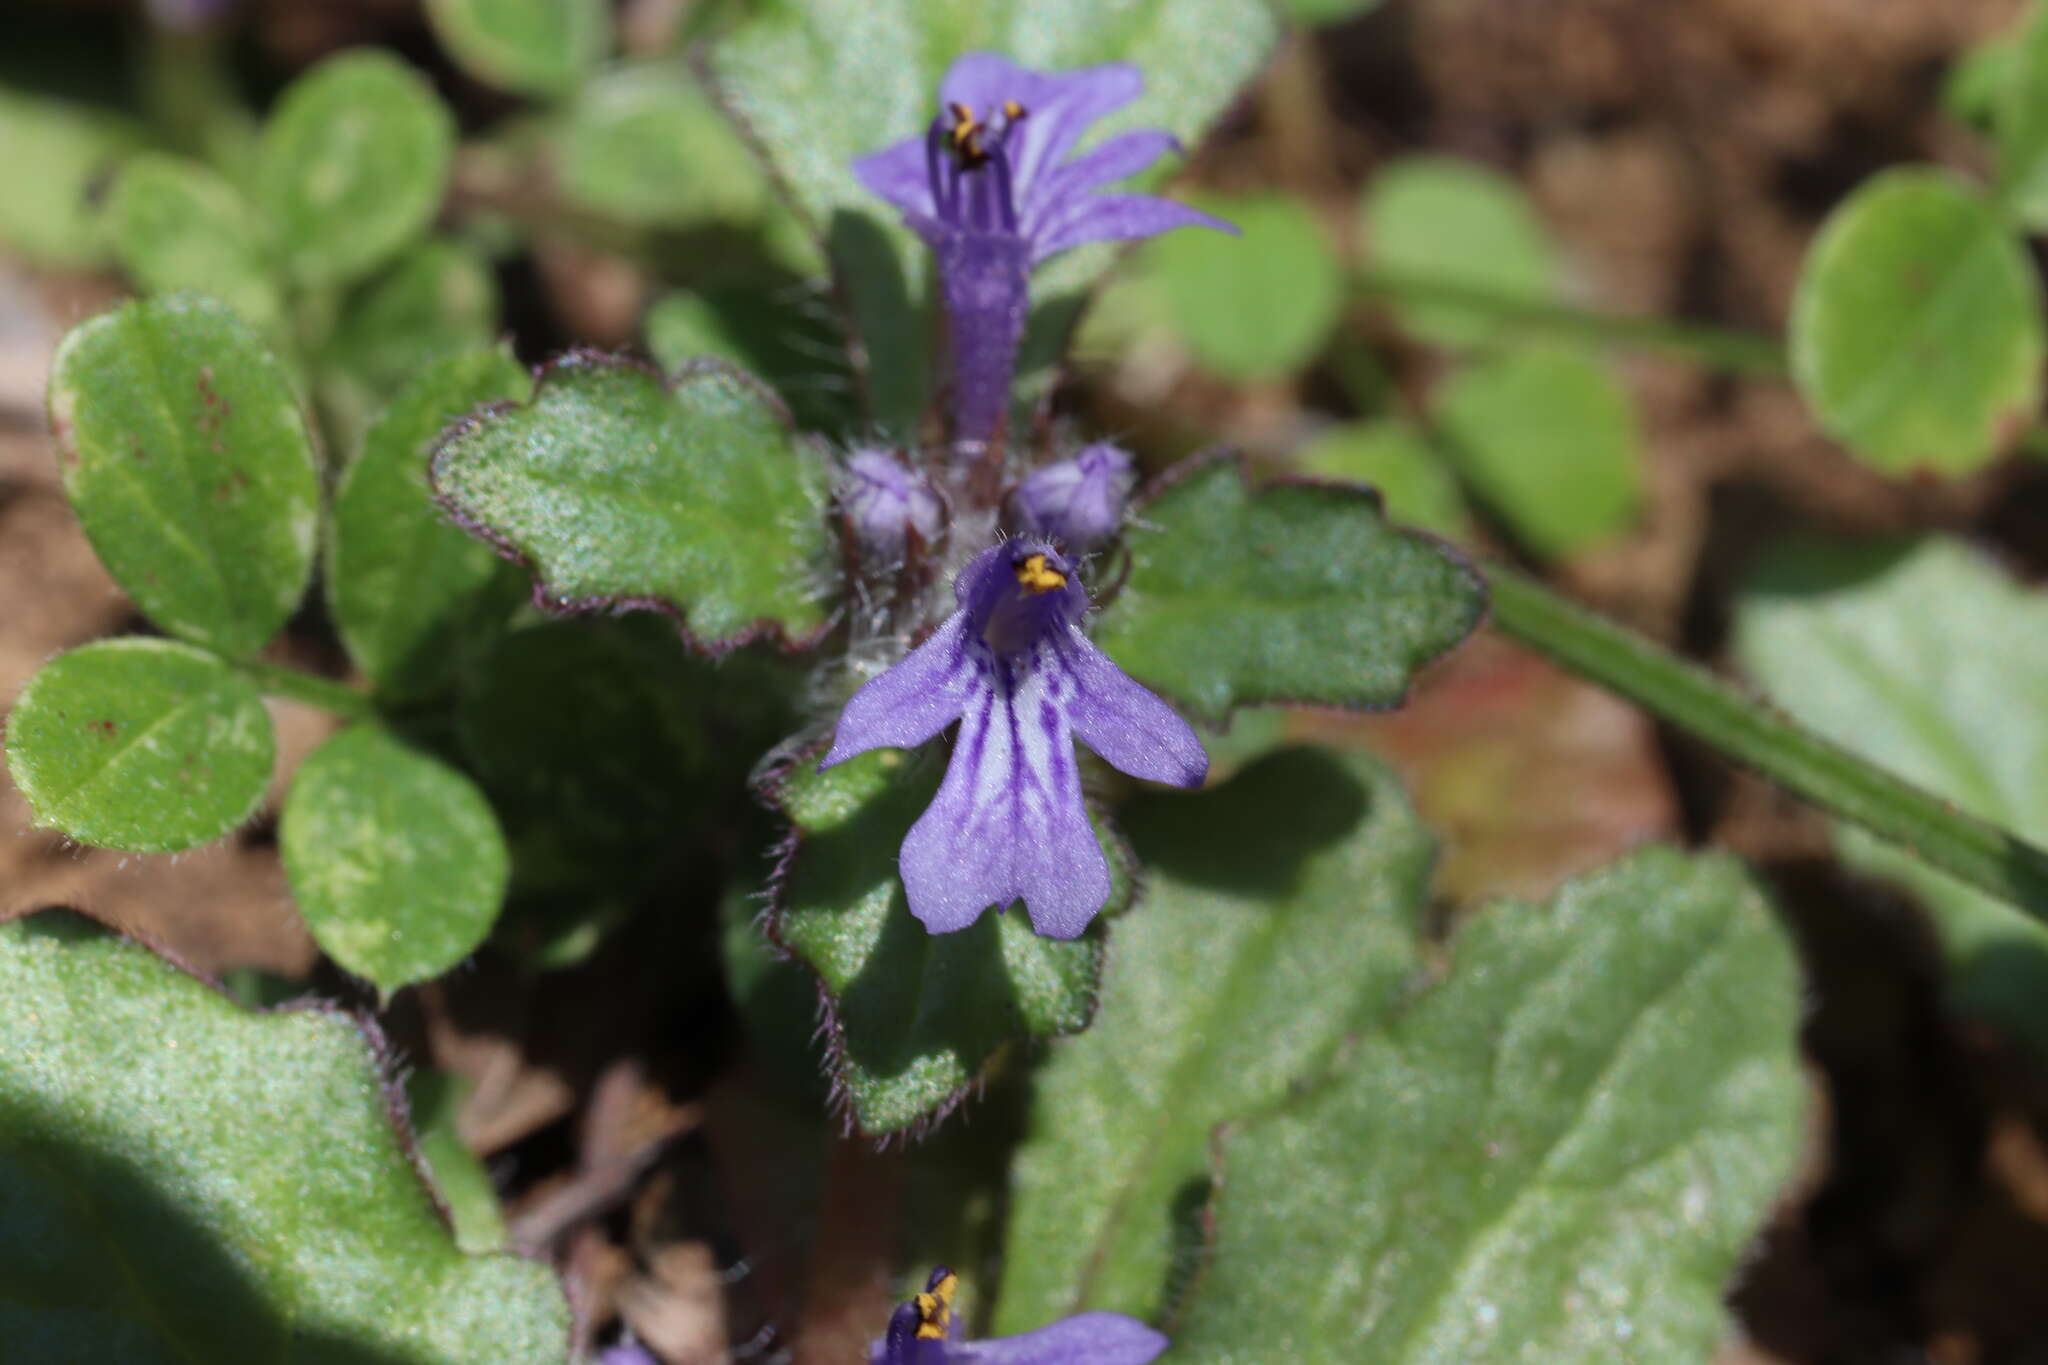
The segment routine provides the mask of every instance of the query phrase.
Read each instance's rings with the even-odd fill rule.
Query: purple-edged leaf
[[[1092,1014],[1102,949],[1100,928],[1072,941],[1034,935],[1021,909],[985,913],[965,931],[933,936],[911,916],[898,872],[898,846],[938,789],[945,757],[937,748],[911,753],[888,749],[863,755],[819,774],[815,752],[797,760],[766,792],[790,823],[790,834],[772,891],[770,933],[777,943],[815,972],[826,1007],[827,1062],[838,1101],[857,1129],[874,1136],[912,1130],[944,1118],[1010,1045],[1077,1031]],[[1107,915],[1127,905],[1131,892],[1128,854],[1098,822],[1113,881]]]
[[[1485,609],[1484,583],[1444,543],[1388,525],[1373,492],[1354,485],[1289,483],[1253,489],[1237,461],[1212,460],[1180,467],[1136,512],[1126,539],[1132,562],[1130,576],[1094,631],[1096,642],[1132,677],[1207,719],[1219,720],[1237,706],[1284,700],[1370,709],[1398,705],[1417,670],[1458,643],[1477,625]]]
[[[823,462],[794,433],[780,404],[751,377],[714,363],[687,368],[669,383],[638,362],[574,351],[544,370],[531,405],[487,408],[449,433],[434,453],[430,475],[438,497],[463,524],[534,570],[536,602],[556,611],[614,603],[665,607],[678,615],[695,641],[715,650],[765,635],[799,646],[815,638],[828,622],[814,573],[825,545]]]
[[[9,1359],[41,1361],[402,1361],[409,1365],[562,1365],[569,1352],[569,1306],[546,1266],[507,1255],[462,1254],[394,1117],[404,1106],[362,1024],[337,1010],[313,1007],[254,1013],[138,945],[100,932],[67,912],[46,912],[0,927],[0,1214],[10,1235],[0,1241],[0,1305]]]

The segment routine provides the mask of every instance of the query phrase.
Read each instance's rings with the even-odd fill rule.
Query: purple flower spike
[[[1207,756],[1193,730],[1164,702],[1124,674],[1079,628],[1089,602],[1070,561],[1042,540],[1011,539],[975,557],[954,581],[957,609],[929,639],[889,670],[867,683],[846,705],[821,770],[878,747],[911,747],[930,739],[958,718],[960,725],[941,790],[903,842],[899,865],[911,912],[934,934],[965,929],[987,908],[1024,900],[1034,931],[1053,938],[1076,938],[1103,906],[1110,892],[1109,870],[1083,803],[1071,740],[1077,738],[1119,770],[1139,778],[1192,788],[1206,777]]]
[[[1020,533],[1052,539],[1072,551],[1085,552],[1110,539],[1121,529],[1126,504],[1137,480],[1132,457],[1117,446],[1104,442],[1090,445],[1073,458],[1041,468],[1023,479],[1010,494],[1006,511],[1011,527]]]
[[[839,505],[851,525],[867,559],[885,566],[902,562],[912,532],[927,546],[937,538],[944,516],[942,501],[929,483],[887,452],[869,449],[856,451],[848,456],[838,495]]]
[[[1133,130],[1108,138],[1084,155],[1069,158],[1090,125],[1136,99],[1144,85],[1137,67],[1116,63],[1061,73],[1033,72],[994,54],[972,53],[957,59],[940,85],[941,112],[926,132],[854,162],[854,170],[868,189],[900,209],[907,223],[933,248],[953,337],[956,438],[986,442],[1004,419],[1028,306],[1029,269],[1060,251],[1089,242],[1143,238],[1181,226],[1198,225],[1234,232],[1232,225],[1173,201],[1147,195],[1099,195],[1100,188],[1141,172],[1178,143],[1162,130]]]
[[[981,1341],[963,1341],[952,1308],[958,1278],[943,1266],[932,1273],[926,1291],[900,1306],[893,1314],[886,1337],[872,1348],[871,1365],[1148,1365],[1171,1344],[1165,1336],[1124,1315],[1107,1312],[1082,1313],[1019,1336]]]

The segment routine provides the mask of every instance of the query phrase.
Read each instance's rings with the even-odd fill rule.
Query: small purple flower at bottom
[[[951,1307],[957,1288],[957,1276],[942,1266],[932,1272],[926,1290],[900,1306],[892,1316],[886,1337],[874,1346],[870,1365],[1148,1365],[1169,1346],[1168,1338],[1132,1318],[1109,1312],[1086,1312],[1019,1336],[972,1342],[962,1340]]]
[[[1088,446],[1072,458],[1043,467],[1026,476],[1010,493],[1005,510],[1012,529],[1020,533],[1049,538],[1076,552],[1088,551],[1113,537],[1121,528],[1126,505],[1137,478],[1131,455],[1113,444],[1101,442]]]
[[[848,455],[836,500],[850,523],[866,557],[885,565],[901,563],[913,533],[927,546],[937,539],[945,513],[940,498],[927,481],[884,450],[862,449]]]
[[[1035,932],[1056,939],[1078,937],[1109,898],[1109,869],[1082,798],[1073,738],[1130,776],[1186,787],[1199,786],[1207,774],[1207,755],[1191,727],[1164,702],[1123,673],[1079,628],[1089,602],[1069,560],[1044,541],[1013,538],[975,557],[954,580],[957,609],[919,648],[858,691],[844,708],[822,770],[875,748],[921,745],[958,719],[960,726],[940,791],[904,840],[898,861],[910,910],[933,934],[965,929],[988,908],[1023,900]]]
[[[1191,224],[1235,232],[1235,227],[1183,204],[1151,195],[1098,193],[1103,187],[1141,172],[1179,143],[1163,129],[1130,130],[1108,138],[1084,155],[1069,157],[1092,124],[1139,97],[1144,78],[1134,65],[1110,64],[1057,73],[1033,71],[990,53],[969,53],[955,61],[940,84],[942,111],[925,132],[855,161],[853,168],[867,189],[891,203],[933,250],[952,334],[956,439],[977,442],[991,440],[1004,419],[1028,307],[1030,269],[1060,251],[1090,242],[1143,238]]]

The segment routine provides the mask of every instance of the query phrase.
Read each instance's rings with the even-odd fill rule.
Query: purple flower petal
[[[1131,455],[1109,442],[1097,442],[1085,448],[1074,457],[1038,469],[1021,480],[1006,499],[1006,513],[1013,528],[1022,533],[1054,540],[1074,551],[1087,552],[1115,535],[1121,528],[1127,502],[1137,478]]]
[[[1006,418],[1017,355],[1028,317],[1029,244],[1013,234],[950,233],[934,243],[952,339],[955,438],[974,442],[991,440]]]
[[[852,169],[865,188],[907,214],[916,214],[928,218],[936,213],[928,172],[925,137],[920,134],[852,162]]]
[[[1047,692],[1048,675],[1043,669],[1017,668],[988,655],[988,685],[968,702],[941,791],[904,840],[899,864],[911,913],[935,934],[970,926],[986,908],[1024,900],[1035,932],[1054,938],[1076,938],[1106,901],[1110,890],[1109,871],[1083,803],[1067,718]]]
[[[1087,1312],[1062,1320],[1032,1332],[1012,1337],[964,1343],[948,1347],[948,1362],[971,1362],[975,1365],[1146,1365],[1166,1350],[1170,1342],[1164,1335],[1127,1316],[1108,1312]]]
[[[1142,172],[1168,152],[1180,149],[1179,139],[1164,130],[1140,129],[1110,137],[1090,152],[1050,172],[1026,211],[1021,228],[1027,237],[1036,235],[1044,229],[1043,217],[1064,210],[1069,199]]]
[[[966,614],[956,612],[927,640],[903,660],[864,685],[842,709],[831,750],[819,764],[820,771],[877,747],[912,747],[932,738],[958,717],[977,681],[976,669],[965,648]]]
[[[1204,226],[1238,236],[1238,229],[1231,223],[1178,202],[1149,195],[1099,195],[1064,202],[1057,217],[1043,225],[1033,240],[1033,264],[1068,248],[1090,242],[1133,239],[1151,236],[1184,226]]]
[[[1042,73],[1022,67],[995,53],[970,53],[955,61],[941,85],[941,101],[948,105],[958,103],[981,113],[1000,109],[1005,101],[1014,101],[1027,111],[1013,148],[1012,173],[1019,205],[1027,205],[1040,174],[1063,160],[1093,123],[1136,99],[1143,92],[1143,75],[1133,64],[1115,63],[1057,73]]]
[[[1141,779],[1190,788],[1200,786],[1207,776],[1208,756],[1193,729],[1162,700],[1124,673],[1074,626],[1053,653],[1056,669],[1064,678],[1059,697],[1072,730],[1094,752],[1122,772]]]

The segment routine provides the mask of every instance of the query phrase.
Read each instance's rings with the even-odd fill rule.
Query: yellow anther
[[[1014,100],[1004,100],[1002,107],[1003,113],[1007,119],[1013,122],[1026,117],[1028,111],[1021,104]]]
[[[952,1305],[958,1286],[958,1275],[947,1274],[927,1292],[916,1295],[914,1301],[921,1321],[915,1335],[920,1339],[946,1339],[949,1330]]]
[[[971,108],[962,103],[950,103],[949,108],[954,120],[949,136],[956,150],[965,151],[976,151],[976,142],[982,126]]]
[[[1014,572],[1018,582],[1028,594],[1037,595],[1066,586],[1067,576],[1050,566],[1047,555],[1039,553],[1031,555],[1015,566]]]

